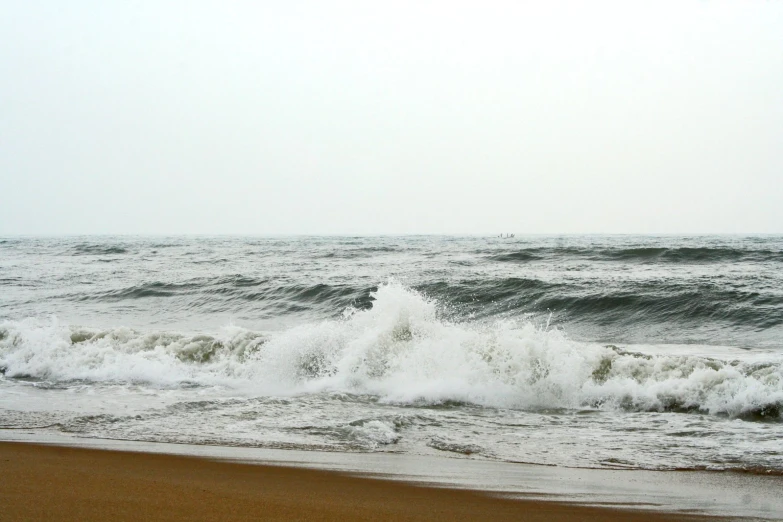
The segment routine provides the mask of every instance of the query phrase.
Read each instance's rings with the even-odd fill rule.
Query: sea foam
[[[632,350],[571,340],[562,331],[546,329],[520,319],[489,322],[452,322],[442,318],[438,302],[393,281],[379,287],[368,310],[348,309],[340,319],[304,324],[284,331],[260,333],[234,326],[225,327],[218,335],[189,335],[174,333],[145,333],[122,327],[104,330],[70,326],[53,319],[34,318],[0,324],[0,367],[5,378],[23,378],[61,382],[132,382],[161,387],[218,385],[236,389],[239,393],[285,395],[328,392],[356,393],[375,396],[381,401],[400,404],[470,403],[478,406],[527,409],[590,408],[637,411],[690,411],[732,416],[780,420],[783,407],[783,357],[773,354],[751,360],[668,354],[647,354]],[[395,438],[392,428],[369,424],[357,427],[357,435],[384,441]]]

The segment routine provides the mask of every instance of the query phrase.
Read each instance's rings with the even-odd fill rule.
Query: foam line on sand
[[[316,520],[345,522],[355,520],[442,520],[593,521],[626,521],[708,520],[704,517],[605,507],[591,507],[553,501],[514,499],[469,490],[428,487],[374,478],[351,476],[331,471],[219,461],[176,455],[113,451],[0,441],[0,519],[9,522],[28,520],[72,521],[203,520]]]

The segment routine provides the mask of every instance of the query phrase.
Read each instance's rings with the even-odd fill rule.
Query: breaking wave
[[[783,412],[783,357],[769,354],[766,359],[732,360],[686,355],[648,354],[571,340],[560,331],[545,329],[523,320],[451,322],[444,319],[437,301],[397,283],[388,283],[371,293],[372,305],[366,309],[348,308],[341,318],[302,325],[281,332],[261,333],[234,326],[225,327],[219,335],[187,335],[175,333],[145,333],[122,327],[103,330],[64,325],[55,320],[30,319],[0,324],[0,371],[5,379],[29,379],[41,381],[139,382],[159,386],[219,385],[260,393],[285,395],[330,392],[365,394],[389,403],[416,405],[456,402],[488,407],[531,409],[557,408],[695,412],[735,417],[781,421]],[[351,428],[357,437],[368,437],[383,443],[394,443],[394,430],[369,421]]]
[[[600,287],[573,282],[552,282],[530,277],[509,277],[496,279],[439,280],[415,285],[415,290],[449,305],[453,313],[462,317],[493,317],[509,313],[538,314],[554,312],[561,321],[623,326],[632,329],[675,322],[684,326],[709,322],[746,328],[769,328],[783,325],[783,315],[772,312],[783,310],[783,294],[772,288],[747,289],[734,287],[721,280],[681,282],[677,281],[625,281],[620,284],[608,283]],[[74,302],[114,303],[150,299],[173,299],[181,309],[217,312],[233,309],[246,311],[248,303],[253,305],[255,314],[274,316],[283,313],[315,312],[327,318],[350,306],[365,310],[371,306],[373,293],[378,288],[367,284],[308,284],[283,282],[272,278],[257,278],[236,274],[216,277],[187,279],[175,282],[151,281],[113,289],[68,294],[62,297]],[[25,282],[13,282],[19,287]]]

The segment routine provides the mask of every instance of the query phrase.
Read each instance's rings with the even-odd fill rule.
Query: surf
[[[571,340],[562,330],[524,319],[450,321],[447,307],[435,299],[394,281],[382,284],[371,295],[371,307],[364,309],[347,307],[338,318],[306,323],[280,331],[260,332],[230,325],[215,333],[144,332],[126,328],[94,329],[64,324],[54,318],[4,322],[0,327],[0,367],[4,379],[35,379],[54,382],[137,383],[160,387],[221,385],[248,393],[287,395],[327,393],[366,394],[392,404],[433,405],[454,402],[493,408],[509,408],[533,411],[550,408],[584,409],[636,412],[680,412],[779,421],[783,407],[783,357],[771,352],[743,358],[739,349],[735,358],[684,354],[644,353],[630,348]]]

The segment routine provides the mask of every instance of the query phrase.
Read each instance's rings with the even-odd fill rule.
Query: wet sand
[[[557,502],[508,499],[472,491],[426,487],[393,481],[351,476],[329,471],[216,461],[192,457],[39,445],[14,442],[0,442],[0,520],[9,522],[35,520],[68,521],[112,520],[119,521],[158,520],[180,521],[309,520],[337,521],[370,520],[442,520],[593,521],[693,521],[719,519],[653,512],[589,507]]]

